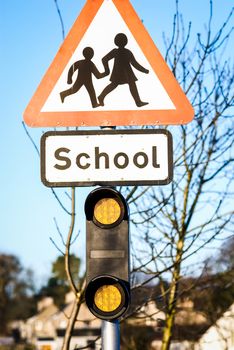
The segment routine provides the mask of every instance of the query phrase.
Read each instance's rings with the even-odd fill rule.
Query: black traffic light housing
[[[108,187],[102,187],[96,189],[89,194],[85,203],[86,225],[86,280],[87,284],[85,296],[87,306],[96,317],[107,320],[117,319],[124,314],[128,307],[130,298],[129,273],[129,215],[128,206],[124,197],[115,189]]]

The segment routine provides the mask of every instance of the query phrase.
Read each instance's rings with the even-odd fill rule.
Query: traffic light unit
[[[130,300],[129,269],[129,216],[128,207],[125,199],[117,190],[107,187],[102,187],[96,189],[89,194],[85,203],[86,225],[86,278],[87,284],[85,296],[87,306],[92,313],[100,319],[109,320],[117,319],[125,313],[128,307]]]

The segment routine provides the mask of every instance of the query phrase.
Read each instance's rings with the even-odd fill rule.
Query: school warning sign
[[[24,120],[30,126],[51,126],[55,127],[64,126],[107,126],[185,124],[192,120],[194,112],[190,103],[128,0],[88,0],[50,66],[24,113]]]

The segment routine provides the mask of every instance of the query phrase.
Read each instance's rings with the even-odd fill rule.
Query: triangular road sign
[[[172,73],[128,0],[88,0],[41,82],[24,113],[24,120],[30,126],[50,126],[54,127],[67,126],[105,126],[182,124],[190,122],[194,115],[193,108]]]

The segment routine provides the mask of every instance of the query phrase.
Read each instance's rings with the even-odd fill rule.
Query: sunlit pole
[[[113,321],[102,321],[102,350],[119,350],[120,348],[120,328],[119,321],[117,320]]]

